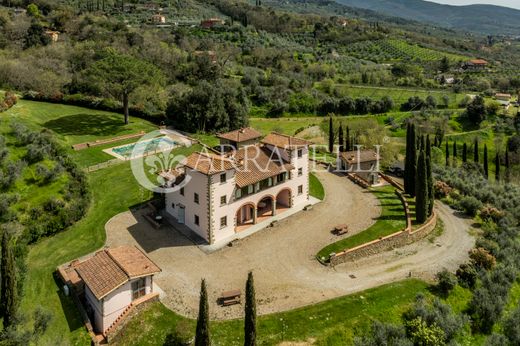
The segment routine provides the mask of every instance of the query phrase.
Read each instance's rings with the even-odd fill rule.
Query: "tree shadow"
[[[48,128],[61,135],[82,135],[105,136],[118,134],[125,125],[122,118],[104,114],[91,114],[81,113],[65,116],[45,122],[43,126]]]

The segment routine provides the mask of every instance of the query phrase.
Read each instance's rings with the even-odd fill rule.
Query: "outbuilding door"
[[[178,212],[178,221],[180,224],[184,224],[185,222],[185,206],[181,205],[179,205]]]

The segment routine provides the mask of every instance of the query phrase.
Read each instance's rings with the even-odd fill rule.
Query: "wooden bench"
[[[240,304],[241,292],[240,290],[231,290],[233,291],[229,291],[223,292],[219,299],[223,307],[224,306],[228,306],[236,304]]]
[[[333,232],[338,236],[343,235],[347,233],[348,233],[348,225],[346,224],[340,224],[335,227]]]

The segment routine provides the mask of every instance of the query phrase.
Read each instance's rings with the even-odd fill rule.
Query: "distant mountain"
[[[385,14],[418,21],[422,21],[450,28],[464,30],[482,34],[491,34],[495,35],[499,34],[520,36],[520,10],[517,10],[504,7],[489,5],[479,5],[457,6],[439,4],[427,1],[419,0],[335,0],[340,3],[348,6],[372,10]]]

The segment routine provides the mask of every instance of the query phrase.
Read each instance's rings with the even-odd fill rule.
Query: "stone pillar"
[[[276,201],[275,197],[272,201],[272,216],[275,216],[276,214]]]
[[[252,208],[253,210],[253,224],[256,224],[257,222],[257,208],[256,206]]]

